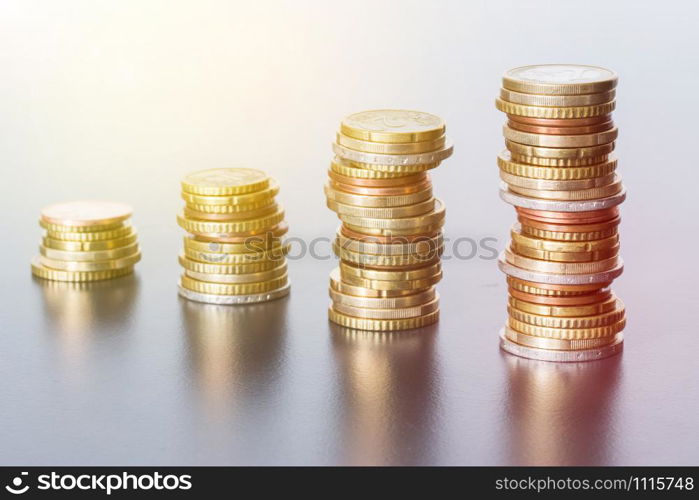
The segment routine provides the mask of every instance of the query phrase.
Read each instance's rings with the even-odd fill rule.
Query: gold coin
[[[605,301],[591,304],[570,306],[566,306],[539,304],[524,301],[511,296],[509,297],[508,302],[511,307],[520,311],[541,316],[564,317],[575,317],[594,316],[606,313],[616,309],[618,300],[613,294]]]
[[[130,236],[135,234],[135,230],[131,225],[126,225],[116,229],[94,232],[62,232],[46,231],[46,237],[54,240],[76,242],[92,242],[112,240]]]
[[[522,233],[521,224],[514,224],[511,230],[511,241],[521,247],[528,247],[534,249],[545,251],[560,252],[591,252],[599,250],[606,250],[618,246],[619,242],[619,238],[616,234],[603,239],[588,241],[555,241],[531,237]]]
[[[287,267],[286,262],[270,270],[251,273],[239,274],[222,273],[222,274],[201,273],[195,271],[185,270],[185,275],[191,278],[199,281],[217,283],[247,283],[266,282],[280,277],[287,274]]]
[[[228,205],[247,205],[266,201],[277,195],[279,191],[279,186],[277,182],[270,178],[268,187],[262,190],[250,193],[238,195],[199,195],[190,193],[183,191],[181,194],[182,199],[188,204],[192,204],[191,208],[196,210],[198,205],[211,205],[215,206]]]
[[[258,236],[252,236],[242,243],[222,243],[215,241],[204,241],[198,240],[196,236],[184,236],[184,247],[197,252],[214,253],[235,254],[264,252],[268,250],[279,249],[283,244],[283,239],[269,235],[264,237]]]
[[[434,277],[441,272],[441,263],[437,262],[426,266],[402,270],[382,270],[353,266],[344,262],[340,262],[340,271],[342,278],[349,277],[363,278],[368,280],[387,281],[409,281]]]
[[[341,259],[356,264],[375,267],[405,267],[427,265],[438,260],[443,252],[443,245],[428,255],[404,254],[406,255],[384,255],[364,254],[352,251],[345,248],[341,248],[336,241],[333,244],[333,252]]]
[[[497,159],[498,166],[501,172],[514,176],[536,179],[556,181],[566,181],[592,179],[600,177],[604,177],[614,173],[617,166],[617,160],[612,158],[602,163],[583,167],[544,167],[524,164],[512,161],[511,156],[509,151],[506,150],[501,152]]]
[[[259,210],[265,209],[277,205],[273,196],[259,201],[235,205],[205,205],[189,203],[186,203],[186,208],[198,212],[210,214],[220,214],[241,215]]]
[[[265,207],[249,211],[228,213],[213,213],[194,210],[185,205],[184,210],[184,216],[189,219],[194,219],[212,221],[224,221],[222,222],[256,219],[273,214],[279,211],[279,206],[275,201]]]
[[[444,219],[437,224],[429,226],[423,226],[406,229],[389,229],[375,228],[361,227],[346,223],[344,223],[344,227],[351,231],[369,236],[393,237],[418,235],[427,234],[432,234],[440,231],[444,224]]]
[[[324,188],[325,194],[328,200],[348,205],[371,208],[384,208],[411,205],[425,201],[432,198],[432,187],[411,194],[382,196],[357,194],[349,193],[333,189],[330,185],[326,184]]]
[[[510,249],[506,249],[505,254],[507,262],[514,266],[527,270],[546,273],[569,274],[591,274],[608,271],[614,269],[619,263],[617,256],[602,260],[591,262],[552,262],[522,256],[512,252]]]
[[[255,219],[222,222],[195,220],[186,218],[183,214],[178,214],[177,219],[178,225],[188,232],[195,234],[204,234],[212,236],[246,233],[252,231],[257,231],[275,226],[284,220],[285,211],[280,207],[276,213]]]
[[[288,279],[286,274],[276,278],[265,282],[249,283],[236,283],[232,284],[226,283],[217,283],[205,282],[194,279],[185,275],[181,276],[180,285],[185,289],[200,293],[219,295],[246,295],[262,293],[277,289],[282,287],[287,284]]]
[[[41,219],[39,222],[40,227],[52,233],[86,233],[101,232],[118,229],[124,226],[124,222],[122,221],[105,224],[86,226],[88,225],[82,226],[74,225],[74,226],[49,223]]]
[[[48,268],[42,265],[38,258],[34,258],[31,264],[32,274],[39,278],[56,281],[73,282],[90,282],[116,278],[127,275],[133,272],[134,267],[130,266],[119,269],[114,269],[102,271],[71,271],[59,270]]]
[[[61,227],[69,226],[68,231],[76,232],[98,230],[101,226],[105,229],[112,229],[112,225],[122,222],[132,216],[132,210],[130,206],[120,203],[97,201],[76,201],[51,205],[41,210],[41,222]]]
[[[266,189],[269,185],[270,179],[266,173],[259,170],[244,168],[216,168],[196,172],[186,175],[181,183],[183,190],[192,194],[220,196],[237,195],[250,193]]]
[[[440,248],[443,247],[443,236],[441,232],[434,236],[426,236],[415,241],[407,241],[406,239],[396,238],[397,242],[385,243],[359,240],[347,237],[340,231],[337,232],[336,242],[339,247],[356,253],[382,255],[406,255],[413,254],[424,257],[431,255],[436,256]]]
[[[435,205],[433,210],[427,214],[409,217],[386,219],[388,218],[375,218],[354,216],[342,214],[339,215],[340,220],[349,225],[355,227],[386,230],[413,230],[416,228],[435,226],[441,227],[444,222],[445,214],[445,205],[441,200],[435,198]]]
[[[329,294],[335,306],[339,304],[356,308],[375,309],[392,309],[412,307],[427,303],[431,301],[437,296],[435,286],[419,292],[397,297],[368,297],[349,295],[338,291],[333,287],[337,286],[341,289],[341,285],[332,285],[329,291]]]
[[[597,328],[614,324],[622,320],[625,316],[623,305],[619,302],[614,310],[592,316],[572,317],[559,317],[543,315],[538,315],[519,310],[510,306],[508,308],[508,315],[513,319],[531,325],[553,328],[572,329]]]
[[[421,174],[397,172],[386,172],[373,170],[356,166],[362,164],[356,164],[335,156],[331,163],[331,171],[343,176],[364,179],[388,179],[410,177]]]
[[[509,185],[509,190],[513,192],[527,197],[551,200],[568,201],[590,200],[609,197],[618,193],[624,188],[618,174],[614,174],[614,182],[610,184],[598,187],[568,191],[542,190],[530,189]]]
[[[610,154],[606,154],[595,157],[567,158],[546,158],[533,156],[529,156],[511,153],[511,157],[512,161],[522,164],[541,167],[569,168],[570,167],[589,167],[598,165],[606,162],[610,160]]]
[[[503,77],[503,87],[512,91],[530,94],[559,95],[569,95],[592,94],[607,92],[615,88],[618,80],[617,74],[613,71],[608,69],[594,66],[561,64],[546,64],[519,67],[508,70]]]
[[[398,319],[392,320],[379,320],[375,319],[359,318],[342,314],[334,310],[331,306],[328,310],[330,322],[331,321],[344,327],[362,330],[379,331],[391,331],[413,329],[423,327],[437,322],[439,318],[439,309],[426,315],[413,318]]]
[[[261,252],[257,252],[239,253],[240,254],[196,250],[185,245],[184,252],[184,256],[192,260],[209,263],[218,264],[244,264],[257,262],[267,260],[274,260],[281,261],[290,249],[290,245],[288,244],[282,246],[265,250]]]
[[[131,267],[141,259],[141,255],[139,251],[128,256],[112,260],[98,261],[66,261],[48,258],[43,256],[38,257],[42,266],[57,270],[70,271],[103,271],[119,269]]]
[[[364,152],[380,154],[418,154],[438,150],[444,147],[447,139],[443,136],[432,140],[406,143],[382,143],[359,140],[342,134],[343,133],[336,133],[336,142],[342,146],[355,150]]]
[[[279,266],[283,259],[252,260],[248,262],[237,264],[222,264],[201,262],[186,258],[183,254],[178,257],[179,264],[186,270],[194,272],[212,275],[229,274],[246,274],[267,271]]]
[[[277,238],[282,236],[288,232],[289,226],[284,220],[281,223],[271,228],[263,228],[259,230],[236,234],[221,236],[223,235],[218,235],[200,234],[194,235],[197,240],[206,242],[229,243],[248,243],[258,241],[264,238]]]
[[[89,262],[118,259],[129,256],[138,252],[138,243],[133,243],[129,245],[117,248],[104,250],[82,251],[73,251],[59,250],[45,247],[44,245],[40,245],[39,249],[42,256],[52,259],[66,261],[72,261]]]
[[[503,128],[503,134],[506,139],[519,144],[541,147],[554,148],[575,148],[605,145],[615,141],[618,136],[618,128],[615,127],[609,130],[590,134],[568,135],[557,135],[539,134],[519,131],[511,128],[506,125]]]
[[[332,302],[331,309],[340,314],[352,317],[379,320],[395,320],[420,317],[433,313],[439,309],[439,297],[438,295],[428,303],[409,307],[381,309],[372,309],[356,307],[337,302]]]
[[[597,231],[579,232],[569,232],[545,230],[522,224],[521,227],[521,232],[526,235],[544,239],[562,241],[588,241],[604,239],[618,234],[618,227],[612,227]]]
[[[505,328],[505,334],[506,338],[518,344],[541,349],[560,350],[576,350],[597,348],[614,343],[617,339],[617,335],[613,335],[591,339],[563,339],[545,338],[528,335],[516,331],[510,328]]]
[[[615,96],[615,90],[613,89],[603,92],[592,94],[568,95],[551,95],[524,93],[517,92],[503,88],[500,91],[500,98],[505,101],[516,104],[535,106],[556,107],[577,107],[603,104],[614,100]]]
[[[342,279],[343,282],[357,287],[366,288],[377,290],[422,290],[437,284],[442,280],[442,274],[441,270],[436,274],[427,278],[400,281],[392,280],[388,281],[371,279],[343,274]]]
[[[508,326],[518,332],[538,337],[554,338],[559,339],[587,339],[613,336],[622,331],[625,326],[626,320],[622,319],[615,323],[609,325],[591,328],[555,328],[532,325],[516,320],[511,317],[508,320]]]
[[[131,235],[116,239],[97,241],[66,241],[45,237],[41,240],[44,247],[52,249],[76,252],[95,251],[108,250],[126,246],[136,242],[138,237],[135,233]]]
[[[339,215],[344,216],[374,218],[384,219],[393,218],[413,217],[426,214],[432,211],[435,207],[435,198],[431,198],[422,202],[411,205],[396,207],[359,207],[352,205],[344,204],[328,199],[326,203],[328,207]]]
[[[334,268],[330,274],[330,285],[331,289],[345,295],[364,298],[385,298],[385,299],[410,297],[428,290],[378,290],[351,285],[341,280],[339,268]]]
[[[374,172],[381,175],[385,175],[391,177],[414,175],[421,173],[427,172],[439,166],[441,162],[432,162],[412,164],[407,163],[391,164],[365,163],[344,159],[342,160],[357,168]]]
[[[500,170],[500,178],[511,187],[535,190],[538,191],[571,191],[589,189],[610,185],[614,182],[616,174],[612,173],[602,176],[593,178],[570,180],[557,180],[535,179],[506,173]]]
[[[512,103],[496,98],[496,107],[498,110],[511,115],[535,118],[558,119],[572,119],[585,118],[609,114],[615,109],[615,101],[596,105],[573,107],[555,107],[531,106]]]
[[[587,157],[598,157],[612,153],[614,149],[614,143],[585,147],[561,148],[556,148],[532,146],[517,143],[506,139],[505,143],[508,150],[513,154],[530,157],[565,159]]]
[[[381,143],[410,143],[428,141],[438,138],[445,133],[445,125],[443,120],[437,116],[423,112],[407,110],[371,110],[352,114],[341,121],[341,133],[356,139]]]
[[[511,250],[518,255],[531,258],[555,262],[564,262],[568,263],[598,261],[607,259],[619,255],[619,247],[618,242],[614,247],[589,251],[567,252],[562,252],[536,249],[518,244],[513,241],[510,245]]]

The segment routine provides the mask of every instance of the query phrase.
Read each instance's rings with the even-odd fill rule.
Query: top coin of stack
[[[131,273],[141,256],[135,231],[129,221],[133,210],[126,204],[98,201],[78,201],[57,204],[44,208],[41,212],[40,225],[46,231],[39,249],[41,254],[32,260],[32,273],[38,277],[51,280],[74,282],[86,282],[114,278]]]
[[[624,305],[607,288],[622,271],[618,239],[619,205],[625,198],[625,191],[616,170],[617,161],[612,155],[618,133],[611,116],[615,103],[616,73],[603,68],[573,65],[541,65],[517,68],[506,72],[496,107],[507,114],[508,121],[503,130],[507,150],[498,157],[502,185],[501,198],[516,207],[519,222],[513,226],[511,244],[501,257],[500,267],[508,276],[509,294],[508,323],[503,332],[501,344],[504,349],[521,356],[554,361],[582,361],[600,358],[620,352],[625,321]]]
[[[440,256],[443,248],[442,228],[445,214],[444,204],[433,196],[431,182],[427,171],[437,167],[441,161],[451,155],[453,149],[445,134],[445,124],[439,117],[421,112],[397,110],[376,110],[352,114],[342,121],[333,148],[336,155],[328,172],[329,180],[325,187],[327,206],[337,213],[342,223],[335,240],[334,250],[341,260],[340,267],[331,273],[329,317],[332,321],[346,327],[364,330],[391,331],[421,327],[437,321],[439,313],[438,295],[434,286],[441,278]]]
[[[186,203],[184,210],[177,216],[178,224],[190,234],[184,238],[184,251],[179,260],[185,271],[180,281],[180,295],[195,301],[223,304],[240,304],[261,302],[281,297],[288,293],[289,287],[285,257],[289,246],[281,239],[289,229],[284,219],[284,209],[274,200],[280,189],[275,180],[260,170],[230,168],[205,170],[187,175],[182,182],[182,197]]]

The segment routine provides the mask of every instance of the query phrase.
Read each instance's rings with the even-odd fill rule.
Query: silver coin
[[[597,348],[566,351],[541,349],[524,346],[511,341],[504,336],[504,330],[500,330],[500,347],[505,351],[514,355],[526,358],[544,361],[559,362],[581,362],[599,360],[618,354],[623,351],[623,334],[620,333],[616,335],[616,339],[613,344]]]
[[[616,267],[610,270],[596,273],[584,274],[568,274],[546,273],[528,270],[517,267],[506,261],[505,254],[503,251],[498,258],[498,266],[501,271],[507,275],[520,279],[537,283],[565,285],[577,285],[610,282],[622,274],[623,270],[623,262],[621,258],[618,258],[618,263]]]
[[[224,305],[233,305],[252,304],[274,300],[286,296],[290,290],[290,283],[287,283],[284,287],[264,293],[247,295],[221,295],[200,293],[192,291],[180,286],[178,290],[179,295],[187,299],[199,302]]]
[[[453,151],[453,144],[451,140],[447,139],[444,147],[435,151],[417,154],[408,154],[404,155],[390,154],[380,154],[368,153],[354,150],[335,143],[332,144],[333,152],[338,156],[347,160],[361,163],[392,166],[413,165],[418,165],[436,163],[441,161],[452,155]]]
[[[501,182],[500,187],[500,196],[502,200],[514,206],[524,208],[535,210],[565,212],[581,212],[599,210],[610,208],[620,204],[626,199],[626,188],[623,186],[621,191],[615,195],[604,198],[591,200],[573,201],[566,201],[548,200],[526,197],[509,191],[506,183]]]

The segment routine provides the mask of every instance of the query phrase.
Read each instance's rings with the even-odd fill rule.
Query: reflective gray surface
[[[699,176],[695,161],[698,61],[689,47],[699,46],[690,3],[587,2],[584,10],[563,2],[441,2],[429,11],[419,2],[355,2],[343,8],[316,1],[235,6],[230,2],[76,3],[71,11],[52,3],[7,2],[0,5],[0,56],[5,74],[0,81],[0,151],[3,161],[1,326],[0,377],[0,464],[698,464],[699,398],[697,355],[696,186]],[[434,173],[435,192],[447,203],[447,237],[498,238],[497,250],[504,248],[515,212],[498,198],[496,155],[502,146],[502,116],[492,106],[502,70],[519,64],[568,61],[610,66],[620,73],[616,121],[621,131],[617,156],[630,199],[622,206],[622,251],[627,270],[614,287],[627,306],[629,320],[625,353],[605,361],[579,365],[555,365],[514,358],[497,350],[497,334],[505,319],[506,286],[494,259],[447,260],[441,285],[442,319],[436,327],[402,335],[353,334],[326,322],[327,284],[333,261],[306,257],[290,261],[291,296],[263,305],[228,307],[191,303],[176,296],[177,254],[183,241],[174,216],[180,205],[178,179],[189,170],[230,165],[267,169],[279,180],[293,236],[306,240],[333,235],[338,221],[324,205],[322,190],[333,134],[342,115],[370,107],[416,107],[445,117],[456,154]],[[134,276],[83,288],[32,279],[28,265],[41,236],[36,220],[42,205],[80,197],[114,199],[133,204],[144,257]],[[527,31],[544,23],[552,29]]]

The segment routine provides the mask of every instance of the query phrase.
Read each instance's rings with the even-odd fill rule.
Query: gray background
[[[2,162],[2,286],[0,290],[0,463],[16,464],[698,464],[697,303],[697,86],[699,71],[696,8],[692,2],[527,1],[355,2],[199,2],[0,1],[0,150]],[[430,111],[444,117],[457,152],[433,174],[435,190],[448,206],[447,237],[495,237],[503,248],[515,211],[498,199],[495,156],[502,147],[502,115],[493,108],[501,74],[507,67],[544,62],[577,62],[611,67],[620,74],[616,120],[621,132],[617,151],[629,198],[623,206],[622,249],[627,271],[614,286],[628,308],[627,348],[621,357],[580,366],[537,363],[506,356],[497,349],[497,333],[505,319],[505,282],[492,259],[447,260],[441,289],[443,318],[438,326],[402,336],[349,335],[326,322],[327,276],[335,263],[308,257],[289,262],[294,291],[289,298],[264,305],[239,308],[212,307],[179,300],[175,287],[182,233],[174,221],[180,205],[179,180],[186,172],[210,167],[241,166],[266,169],[280,181],[293,237],[332,237],[338,221],[324,205],[322,187],[331,155],[329,144],[342,116],[363,109],[394,107]],[[80,198],[113,199],[133,204],[144,257],[133,277],[82,288],[33,280],[28,265],[41,237],[37,219],[42,205]]]

